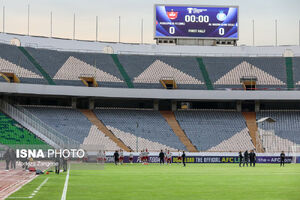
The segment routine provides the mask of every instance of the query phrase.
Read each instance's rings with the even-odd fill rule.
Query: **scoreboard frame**
[[[199,5],[181,4],[154,4],[154,10],[153,8],[154,13],[153,22],[153,38],[157,40],[158,39],[189,39],[208,40],[218,40],[235,41],[239,40],[239,6],[233,5]],[[191,7],[199,7],[218,8],[237,8],[237,38],[233,38],[215,37],[197,37],[179,36],[168,36],[162,37],[156,36],[156,7],[159,6],[164,6]]]

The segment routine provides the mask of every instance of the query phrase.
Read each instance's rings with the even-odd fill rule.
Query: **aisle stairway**
[[[263,149],[261,147],[261,142],[257,140],[260,137],[257,137],[257,131],[258,129],[256,121],[256,113],[254,112],[244,112],[242,113],[246,121],[247,126],[249,130],[250,135],[254,146],[256,147],[256,151],[259,152],[263,152]]]
[[[288,89],[293,89],[294,87],[293,71],[293,61],[291,57],[286,57],[285,59],[286,67],[287,81],[287,85]]]
[[[41,73],[43,76],[47,81],[49,85],[56,85],[52,78],[50,76],[44,69],[31,55],[25,48],[20,46],[19,48],[18,46],[19,49],[28,59]]]
[[[213,90],[213,88],[214,90],[213,85],[209,77],[209,75],[206,68],[205,64],[203,63],[203,59],[201,58],[197,58],[197,61],[200,69],[202,73],[202,75],[205,81],[206,86],[208,90]]]
[[[93,125],[97,126],[98,129],[113,141],[123,150],[128,152],[132,150],[131,148],[125,145],[123,141],[122,141],[113,134],[102,122],[98,117],[97,119],[97,117],[93,111],[89,110],[80,110],[88,119]]]
[[[181,128],[178,122],[175,117],[174,113],[171,111],[160,111],[160,112],[167,122],[172,129],[175,134],[177,135],[181,142],[185,145],[187,150],[190,152],[199,152],[189,139]]]
[[[128,88],[134,88],[134,86],[131,80],[126,71],[120,62],[117,55],[115,54],[111,54],[111,56],[115,64],[119,70],[120,72],[127,84]]]

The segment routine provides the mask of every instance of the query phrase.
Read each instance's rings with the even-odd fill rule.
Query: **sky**
[[[300,0],[196,0],[0,0],[0,31],[3,32],[3,6],[5,6],[5,32],[12,33],[27,34],[27,7],[30,3],[30,35],[46,36],[50,36],[50,12],[52,12],[53,18],[53,37],[73,38],[73,15],[76,14],[75,38],[82,40],[96,40],[96,16],[99,16],[98,40],[113,42],[118,42],[118,18],[121,17],[121,42],[133,43],[137,43],[141,42],[141,24],[142,18],[144,23],[144,43],[154,43],[153,36],[153,8],[154,4],[177,4],[202,5],[235,5],[239,6],[239,45],[252,45],[252,19],[255,23],[255,45],[259,46],[275,44],[275,19],[278,19],[278,45],[299,45],[299,40]]]

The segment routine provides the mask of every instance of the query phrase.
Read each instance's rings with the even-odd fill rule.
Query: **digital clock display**
[[[210,7],[206,6],[202,7],[194,6],[177,6],[159,5],[155,5],[155,32],[154,37],[157,38],[207,38],[207,39],[211,38],[215,39],[220,38],[224,38],[238,39],[238,7],[231,6],[229,7]]]

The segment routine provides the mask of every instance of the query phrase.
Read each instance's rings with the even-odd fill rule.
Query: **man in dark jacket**
[[[118,165],[119,161],[119,155],[118,151],[115,151],[114,156],[115,165]]]
[[[55,173],[58,174],[60,173],[61,161],[60,155],[59,157],[58,155],[55,159]]]
[[[10,155],[10,151],[11,150],[7,149],[3,156],[3,157],[6,162],[6,170],[8,171],[9,170],[9,166],[11,159]]]
[[[249,155],[247,149],[244,153],[244,160],[243,165],[244,167],[246,163],[247,167],[248,167],[248,163]]]
[[[256,159],[256,155],[254,151],[255,150],[251,150],[250,155],[249,153],[250,161],[250,166],[254,165],[252,166],[255,167]]]
[[[184,150],[181,156],[182,158],[183,167],[184,166],[185,168],[186,164],[186,161],[185,163],[186,155]]]
[[[67,172],[68,164],[68,160],[67,155],[68,157],[67,153],[64,153],[64,156],[62,158],[62,163],[63,171],[66,172]]]
[[[280,155],[280,166],[283,166],[284,168],[285,160],[285,154],[283,150]]]
[[[61,158],[59,154],[59,150],[56,150],[57,155],[56,156],[54,159],[55,159],[55,173],[58,174],[60,173],[61,162]]]
[[[11,169],[16,169],[16,153],[14,149],[10,149],[10,153],[9,151],[10,155]]]
[[[241,151],[239,153],[239,167],[243,166],[242,165],[243,159],[243,155]]]
[[[164,159],[165,155],[163,151],[163,150],[161,150],[160,154],[159,152],[160,164],[164,164],[164,161],[165,157]]]

